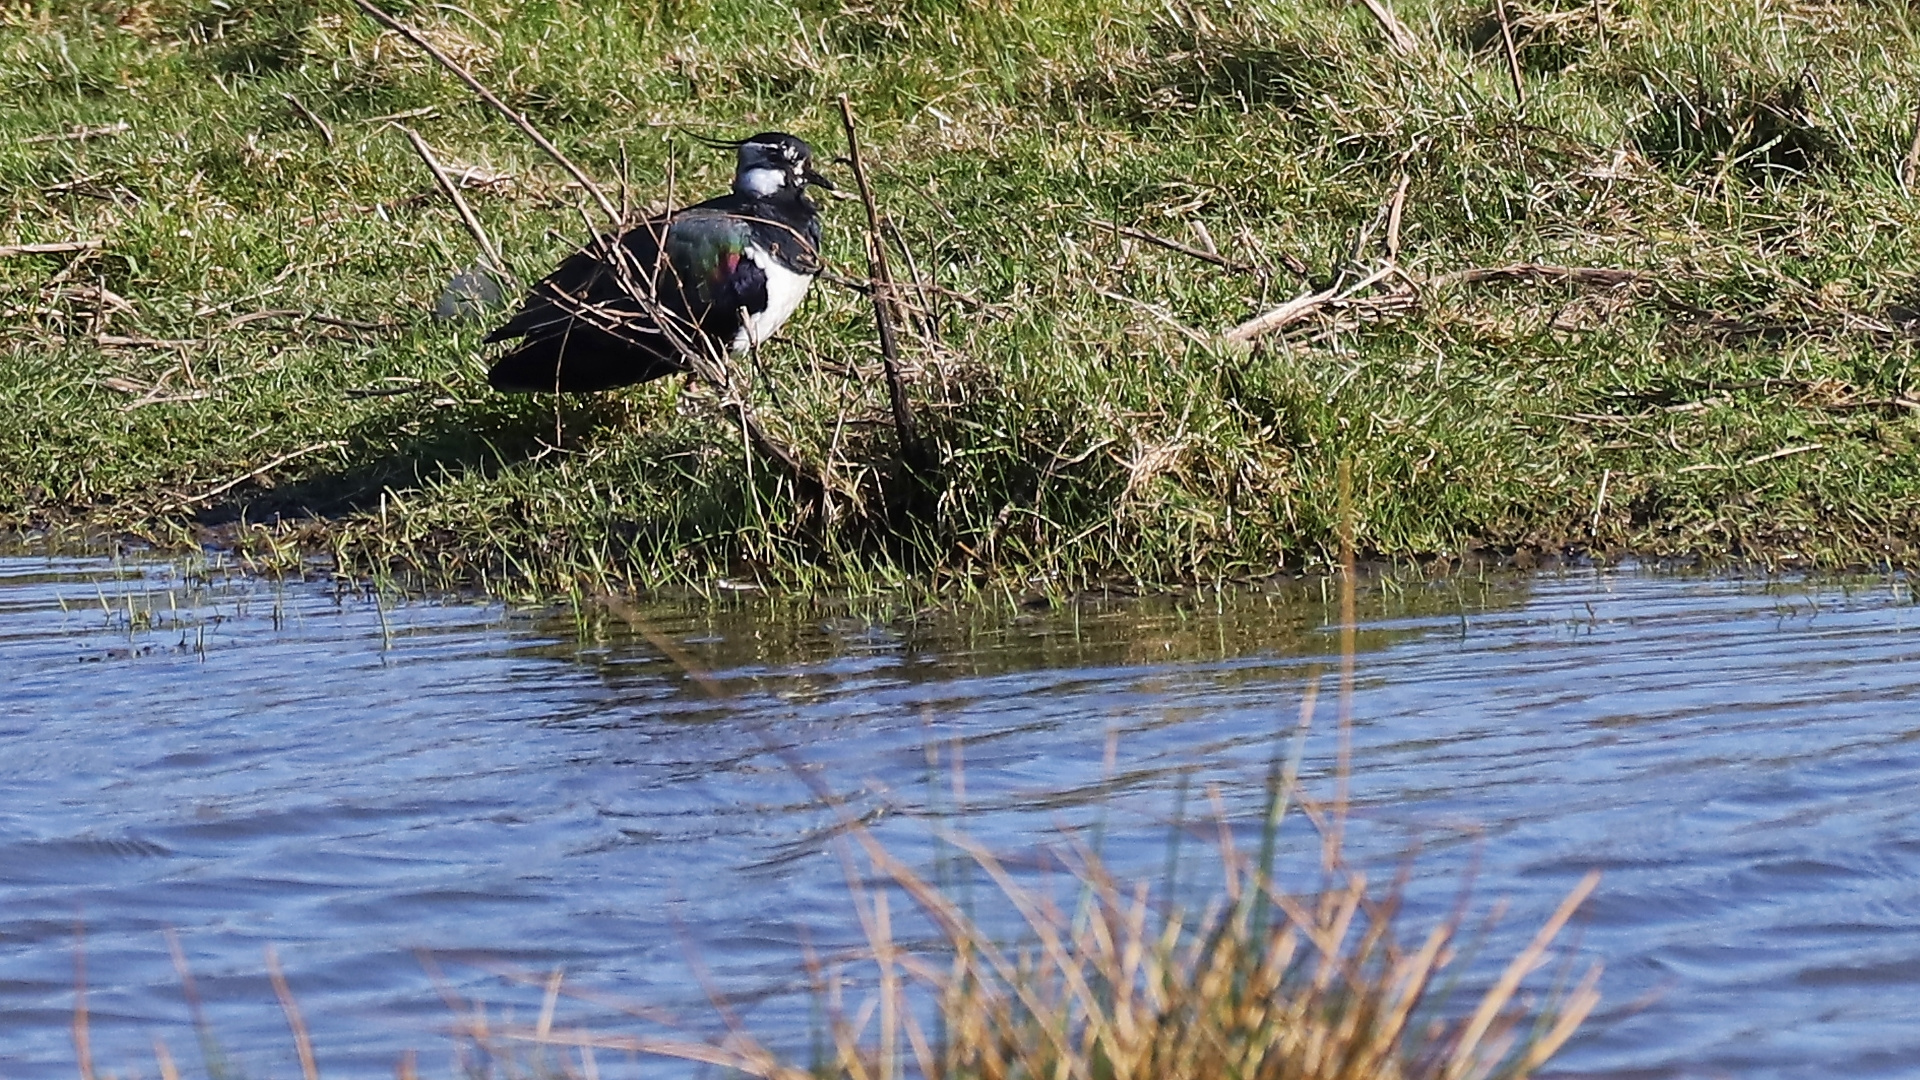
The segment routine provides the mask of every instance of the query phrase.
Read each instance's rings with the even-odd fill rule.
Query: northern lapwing
[[[772,337],[795,311],[821,268],[819,210],[806,193],[808,186],[834,187],[813,169],[811,146],[793,135],[772,131],[721,146],[737,147],[737,166],[731,193],[631,226],[600,248],[578,251],[532,288],[517,314],[486,337],[487,342],[519,341],[489,372],[490,385],[505,392],[597,391],[648,381],[688,369],[683,345],[698,350],[714,347],[745,353]],[[614,241],[624,251],[619,268],[609,263]],[[671,324],[663,332],[655,314]]]

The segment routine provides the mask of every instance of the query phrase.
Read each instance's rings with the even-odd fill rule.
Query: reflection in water
[[[413,950],[433,949],[454,992],[537,1010],[539,993],[501,984],[496,971],[566,969],[569,983],[707,1014],[684,958],[693,949],[721,986],[760,999],[750,1015],[804,1048],[808,1006],[794,997],[803,928],[817,947],[856,940],[825,811],[782,760],[791,750],[848,797],[908,859],[939,862],[918,815],[941,814],[1000,851],[1028,848],[1075,824],[1099,823],[1111,863],[1157,875],[1182,789],[1195,816],[1209,784],[1237,821],[1253,821],[1269,761],[1293,730],[1304,687],[1331,663],[1336,640],[1318,589],[1111,603],[1015,617],[929,613],[880,625],[767,604],[641,613],[722,691],[709,697],[620,617],[552,618],[479,605],[415,603],[392,610],[317,586],[185,577],[169,566],[0,558],[0,1071],[7,1077],[70,1077],[74,922],[84,922],[97,1061],[121,1070],[150,1061],[154,1034],[190,1058],[187,1013],[161,930],[176,926],[227,1052],[254,1076],[296,1068],[260,954],[275,943],[312,1025],[325,1072],[388,1072],[403,1047],[444,1055],[445,1006]],[[1911,813],[1920,675],[1905,592],[1588,573],[1412,585],[1373,597],[1363,616],[1354,734],[1354,854],[1390,872],[1418,844],[1415,917],[1446,911],[1471,864],[1482,897],[1508,896],[1510,913],[1486,953],[1508,956],[1589,866],[1606,870],[1582,943],[1609,966],[1602,1014],[1563,1056],[1568,1071],[1641,1076],[1913,1075],[1920,1050],[1908,1003],[1920,985],[1920,832]],[[1325,790],[1332,709],[1323,706],[1304,772]],[[585,1005],[574,1018],[617,1028],[617,1016]]]

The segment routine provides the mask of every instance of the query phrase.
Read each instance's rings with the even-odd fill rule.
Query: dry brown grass
[[[1529,1077],[1558,1051],[1598,1002],[1599,964],[1543,1005],[1522,994],[1524,980],[1547,963],[1554,942],[1597,883],[1597,873],[1582,881],[1468,1009],[1435,1002],[1433,990],[1460,962],[1461,912],[1416,936],[1405,936],[1397,886],[1379,891],[1363,873],[1338,863],[1324,887],[1305,895],[1288,893],[1236,852],[1224,829],[1217,847],[1226,887],[1217,904],[1201,914],[1164,906],[1147,881],[1121,882],[1087,847],[1071,842],[1055,864],[1068,870],[1065,889],[1035,887],[986,848],[956,840],[997,891],[987,906],[1024,924],[1017,944],[1008,944],[862,830],[853,840],[883,885],[869,889],[849,867],[872,973],[864,1001],[848,1009],[846,972],[810,961],[828,1010],[829,1054],[808,1069],[788,1063],[730,1017],[728,1035],[715,1041],[608,1033],[553,1025],[551,1004],[535,1025],[467,1024],[462,1032],[495,1062],[541,1060],[540,1072],[591,1076],[593,1050],[613,1050],[699,1062],[773,1080],[823,1076],[883,1080],[904,1076],[998,1080],[1031,1077],[1138,1080],[1180,1077],[1305,1078],[1309,1080],[1469,1080]],[[895,896],[907,896],[938,931],[935,945],[911,945],[896,933]]]

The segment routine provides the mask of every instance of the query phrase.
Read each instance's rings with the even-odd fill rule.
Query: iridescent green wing
[[[747,252],[755,237],[751,221],[724,211],[695,208],[675,216],[668,229],[663,247],[668,264],[674,269],[688,297],[700,307],[730,316],[740,308],[759,310],[766,306],[765,273]],[[698,319],[707,312],[689,312]]]

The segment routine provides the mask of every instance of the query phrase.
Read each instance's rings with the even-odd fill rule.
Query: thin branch
[[[114,123],[94,128],[78,126],[67,131],[33,136],[20,140],[21,145],[41,144],[66,141],[78,141],[83,142],[96,138],[115,136],[131,131],[131,125],[123,120]]]
[[[13,245],[0,245],[0,257],[9,257],[27,255],[60,254],[90,251],[100,249],[105,243],[101,240],[76,240],[72,241],[41,243],[32,243]]]
[[[208,501],[249,480],[254,479],[282,465],[309,454],[323,450],[339,448],[345,444],[336,440],[311,445],[280,456],[239,476],[215,486],[199,495],[184,499],[182,504],[187,505]]]
[[[1229,341],[1249,341],[1297,322],[1334,301],[1347,299],[1399,272],[1397,268],[1390,264],[1374,271],[1351,286],[1343,286],[1340,282],[1322,291],[1301,295],[1226,331],[1223,336]]]
[[[1521,69],[1514,40],[1511,31],[1505,0],[1495,0],[1496,15],[1501,35],[1511,81],[1514,92],[1516,105],[1523,107],[1526,103],[1526,96]]]
[[[319,131],[323,138],[325,145],[330,148],[335,145],[335,137],[329,125],[321,118],[302,103],[291,92],[283,92],[281,96],[286,100],[295,113]]]
[[[430,171],[437,185],[452,203],[461,221],[477,244],[491,269],[511,275],[509,269],[492,241],[460,192],[457,184],[452,181],[435,157],[430,147],[414,129],[396,124]]]
[[[1542,283],[1567,283],[1607,287],[1615,287],[1643,280],[1649,276],[1641,271],[1616,268],[1567,266],[1535,263],[1518,263],[1497,267],[1472,268],[1453,272],[1426,279],[1422,284],[1423,289],[1492,281],[1530,281]]]
[[[1404,206],[1410,183],[1409,175],[1403,173],[1399,178],[1393,195],[1390,200],[1386,229],[1385,246],[1387,255],[1390,260],[1397,260],[1401,246],[1401,229]]]
[[[1110,228],[1123,235],[1139,239],[1163,248],[1219,267],[1233,273],[1259,273],[1259,267],[1226,258],[1216,253],[1181,243],[1136,227],[1107,223]]]
[[[1909,150],[1902,164],[1901,178],[1910,193],[1920,182],[1920,116],[1916,116],[1914,137]]]
[[[104,348],[168,348],[183,349],[199,347],[203,342],[193,339],[165,339],[142,336],[134,336],[99,334],[94,339],[97,345]]]
[[[465,68],[442,51],[417,30],[391,15],[368,0],[353,0],[354,4],[377,21],[403,36],[458,78],[485,102],[522,131],[545,154],[564,169],[591,195],[616,229],[622,224],[618,210],[598,184],[539,131],[525,116],[508,106],[482,84]]]
[[[893,319],[893,281],[887,264],[885,244],[879,215],[858,143],[853,113],[847,95],[840,94],[838,101],[847,140],[848,154],[867,217],[871,299],[879,335],[891,406],[903,457],[910,467],[918,467],[921,455],[899,363],[898,348]]]
[[[1416,51],[1418,42],[1386,5],[1383,0],[1360,0],[1385,32],[1389,44],[1398,54],[1409,55]]]
[[[258,322],[283,318],[298,322],[308,322],[350,330],[369,332],[389,331],[399,329],[402,324],[395,322],[378,322],[354,319],[295,309],[264,309],[231,318],[228,328],[238,328]]]

